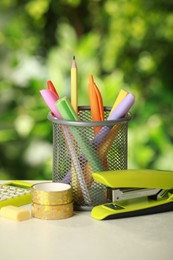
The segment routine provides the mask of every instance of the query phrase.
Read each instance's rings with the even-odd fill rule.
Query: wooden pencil
[[[78,113],[78,72],[75,56],[73,56],[72,64],[71,69],[71,104],[73,108],[77,115]]]

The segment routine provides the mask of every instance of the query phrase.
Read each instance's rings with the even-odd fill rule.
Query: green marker
[[[94,149],[91,147],[91,143],[83,136],[82,137],[77,127],[70,127],[70,129],[74,137],[82,151],[86,152],[85,153],[86,158],[90,164],[94,172],[95,171],[103,171],[105,170],[101,160]],[[68,98],[66,97],[62,97],[64,98],[60,98],[55,104],[56,107],[61,115],[63,119],[73,121],[77,121],[79,120],[72,107]]]

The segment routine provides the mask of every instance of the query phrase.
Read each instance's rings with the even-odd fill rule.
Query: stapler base
[[[152,214],[164,212],[173,211],[173,204],[172,195],[168,198],[164,198],[160,200],[156,200],[149,198],[143,198],[130,200],[114,202],[108,203],[94,207],[91,212],[91,216],[96,219],[99,220],[114,219],[130,217]]]

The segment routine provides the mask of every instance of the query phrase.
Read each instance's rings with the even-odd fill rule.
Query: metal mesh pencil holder
[[[74,205],[76,209],[83,210],[91,209],[92,207],[106,202],[106,187],[103,185],[95,182],[92,177],[92,173],[102,171],[127,169],[127,156],[128,146],[127,142],[128,122],[131,118],[130,114],[119,120],[92,121],[91,116],[90,107],[79,107],[78,118],[79,116],[80,121],[69,121],[55,118],[50,112],[48,118],[53,124],[53,171],[52,180],[55,182],[60,182],[69,183],[72,187]],[[104,117],[107,118],[110,112],[110,107],[104,107]]]

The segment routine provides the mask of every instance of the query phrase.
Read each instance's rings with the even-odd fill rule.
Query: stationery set
[[[60,97],[56,88],[50,79],[47,82],[47,89],[40,90],[41,95],[49,109],[48,119],[52,122],[53,128],[53,148],[52,181],[33,185],[18,181],[5,184],[0,186],[0,215],[19,221],[29,219],[30,215],[25,209],[21,209],[14,207],[32,203],[32,216],[36,218],[53,220],[67,218],[73,216],[73,208],[76,210],[90,210],[93,218],[99,220],[122,218],[164,212],[173,210],[173,172],[164,170],[136,169],[128,169],[127,159],[128,157],[128,124],[131,119],[131,115],[130,110],[135,102],[135,98],[133,94],[123,89],[120,90],[112,107],[108,107],[104,106],[102,96],[92,74],[88,76],[88,94],[90,106],[78,106],[78,70],[75,57],[73,57],[71,69],[71,97],[66,96]]]

